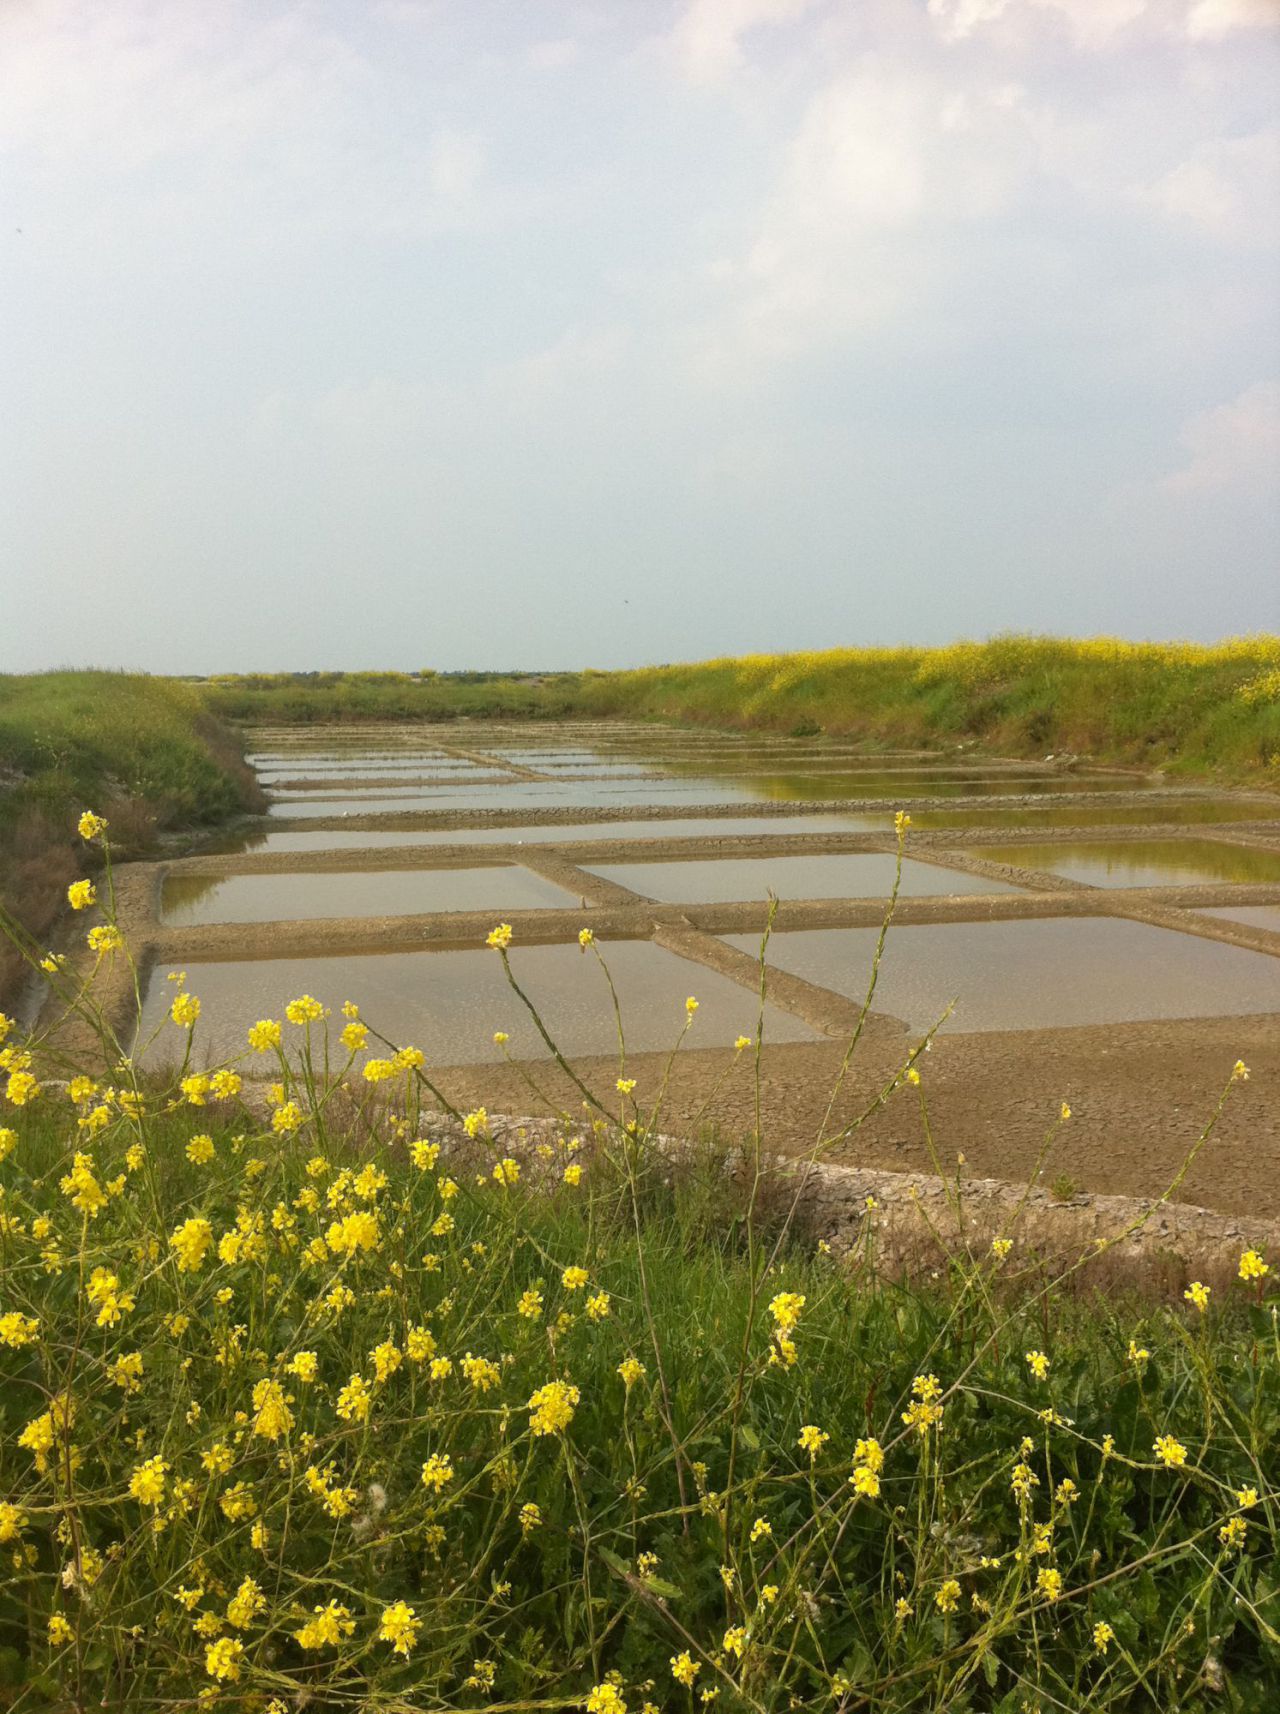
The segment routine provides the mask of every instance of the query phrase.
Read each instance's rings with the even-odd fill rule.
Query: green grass
[[[93,979],[66,973],[54,985],[100,1037],[100,1057],[77,1070],[41,1039],[0,1045],[7,1128],[0,1131],[0,1487],[0,1699],[13,1709],[179,1710],[207,1697],[244,1713],[587,1709],[590,1714],[717,1708],[736,1714],[1022,1714],[1034,1707],[1121,1714],[1270,1714],[1280,1673],[1280,1349],[1272,1275],[1260,1260],[1194,1308],[1179,1277],[1163,1299],[1088,1280],[1126,1233],[1055,1278],[1009,1228],[1007,1246],[953,1254],[914,1283],[883,1277],[872,1210],[852,1256],[837,1261],[806,1231],[797,1193],[750,1137],[731,1175],[714,1148],[675,1158],[658,1149],[659,1108],[565,1119],[546,1136],[495,1142],[482,1109],[443,1131],[421,1054],[407,1047],[355,1069],[366,1029],[300,997],[220,1074],[139,1075],[97,1009]],[[181,1046],[208,1025],[189,993],[161,1029]],[[926,1087],[908,1088],[913,1050],[893,1089],[925,1106]]]
[[[1192,774],[1218,770],[1245,777],[1280,777],[1280,638],[1262,635],[1216,645],[1140,644],[1105,638],[1081,640],[1011,636],[935,649],[845,649],[803,654],[742,657],[589,676],[581,684],[584,711],[803,735],[822,731],[856,736],[872,746],[978,744],[991,752],[1028,756],[1072,752],[1101,761],[1158,765]]]
[[[906,745],[951,750],[960,743],[1007,755],[1082,754],[1096,760],[1258,781],[1280,779],[1280,638],[1263,635],[1212,645],[1134,643],[1108,638],[1074,640],[1013,635],[937,648],[840,649],[789,655],[760,655],[616,672],[544,675],[454,674],[412,679],[403,674],[226,675],[201,687],[211,707],[231,718],[304,722],[476,718],[616,717],[805,736],[823,732],[860,738],[870,750]]]
[[[66,884],[80,873],[85,855],[74,835],[75,820],[84,807],[107,814],[121,854],[145,850],[158,830],[212,825],[263,801],[236,737],[191,688],[175,681],[125,673],[62,671],[0,678],[0,903],[34,936],[45,936],[57,916]],[[15,978],[16,965],[0,953],[0,991]]]

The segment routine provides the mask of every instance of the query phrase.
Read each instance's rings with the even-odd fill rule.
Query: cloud
[[[719,82],[746,65],[741,39],[755,29],[792,23],[811,10],[818,0],[692,0],[669,36],[668,45],[682,74],[693,83],[705,84]]]
[[[1148,199],[1173,221],[1199,229],[1219,241],[1246,246],[1265,246],[1276,242],[1276,211],[1280,204],[1280,127],[1271,127],[1248,136],[1208,141],[1151,187]]]
[[[1237,30],[1280,27],[1280,10],[1273,0],[1197,0],[1187,15],[1186,28],[1188,36],[1194,40],[1218,40]]]
[[[1096,48],[1105,46],[1148,11],[1148,0],[929,0],[928,10],[946,41],[962,41],[1001,21],[1013,22],[1030,17],[1065,26],[1078,46]]]
[[[711,351],[712,368],[745,367],[910,317],[930,291],[929,266],[954,230],[993,220],[1009,209],[1034,161],[1018,84],[976,78],[965,85],[941,72],[868,55],[813,96],[805,109],[755,233],[741,261],[723,264],[718,278],[733,300],[721,338]]]
[[[1276,474],[1280,469],[1280,382],[1268,380],[1255,383],[1230,402],[1202,412],[1185,422],[1178,439],[1189,456],[1187,463],[1161,480],[1160,487],[1164,493],[1183,497],[1225,494],[1260,495],[1276,492]]]

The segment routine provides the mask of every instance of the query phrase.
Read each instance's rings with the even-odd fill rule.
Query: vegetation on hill
[[[757,655],[586,676],[581,683],[579,706],[592,712],[804,735],[822,731],[851,735],[875,744],[929,746],[971,741],[1005,755],[1083,754],[1099,760],[1194,770],[1280,771],[1280,637],[1258,636],[1213,645],[1134,643],[1112,638],[1072,639],[1008,636],[935,648],[846,649],[787,655]]]
[[[79,809],[94,803],[109,813],[122,855],[145,849],[158,829],[211,825],[241,810],[262,807],[262,796],[236,736],[207,707],[197,691],[176,681],[135,674],[88,671],[62,671],[0,678],[0,906],[36,939],[45,936],[65,901],[65,888],[78,872],[73,829]],[[0,995],[12,984],[21,966],[8,944],[0,938]]]
[[[210,706],[228,718],[290,722],[478,718],[623,717],[808,737],[823,732],[862,739],[869,747],[951,748],[964,743],[1007,755],[1080,754],[1101,761],[1202,773],[1217,770],[1241,777],[1280,776],[1280,637],[1260,635],[1213,645],[1134,643],[1108,638],[1075,640],[1014,635],[935,648],[846,649],[781,655],[757,655],[626,671],[547,674],[338,674],[223,675],[201,686]]]

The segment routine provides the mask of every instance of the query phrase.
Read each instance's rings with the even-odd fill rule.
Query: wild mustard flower
[[[93,906],[97,900],[95,884],[90,880],[82,879],[71,884],[67,890],[67,898],[73,910],[79,911]]]
[[[544,1384],[529,1398],[530,1428],[534,1436],[543,1436],[562,1431],[571,1423],[575,1409],[581,1400],[577,1386],[558,1380]]]
[[[255,1052],[264,1053],[279,1047],[282,1040],[282,1028],[278,1020],[263,1019],[251,1026],[248,1032],[249,1047]]]
[[[378,1631],[379,1640],[390,1642],[395,1653],[408,1657],[417,1641],[421,1625],[414,1608],[400,1599],[384,1609]]]
[[[1207,1309],[1211,1289],[1199,1281],[1193,1281],[1184,1292],[1184,1298],[1191,1303],[1202,1313]]]
[[[830,1439],[829,1433],[812,1424],[807,1424],[801,1428],[797,1443],[800,1448],[807,1451],[812,1462]]]
[[[86,841],[90,841],[101,836],[105,831],[108,825],[107,820],[91,811],[86,810],[81,815],[77,824],[77,830],[80,837]]]
[[[1042,1382],[1047,1378],[1050,1365],[1050,1361],[1044,1352],[1037,1349],[1025,1352],[1025,1359],[1035,1379]]]
[[[1180,1467],[1186,1464],[1187,1448],[1172,1435],[1162,1434],[1154,1442],[1153,1449],[1160,1461],[1167,1467]]]
[[[694,1660],[686,1649],[671,1657],[670,1664],[672,1675],[677,1681],[688,1688],[692,1688],[701,1669],[701,1663]]]
[[[438,1493],[454,1479],[454,1469],[450,1456],[439,1454],[432,1454],[421,1467],[421,1484],[433,1493]]]
[[[1245,1282],[1263,1279],[1270,1271],[1269,1265],[1257,1250],[1250,1248],[1245,1250],[1241,1256],[1238,1269],[1238,1277]]]
[[[587,1696],[584,1706],[587,1714],[628,1714],[627,1703],[615,1685],[607,1681],[594,1686]]]
[[[486,943],[490,949],[505,950],[511,946],[513,933],[510,923],[500,923],[488,933]]]
[[[1115,1633],[1111,1625],[1105,1621],[1100,1621],[1093,1626],[1092,1633],[1092,1639],[1095,1647],[1099,1653],[1105,1655],[1111,1642],[1115,1640]]]
[[[176,994],[171,1006],[170,1013],[173,1022],[183,1028],[192,1029],[200,1016],[201,1004],[197,996],[184,991]]]

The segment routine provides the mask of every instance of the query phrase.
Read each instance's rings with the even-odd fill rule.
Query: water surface
[[[917,1033],[933,1024],[953,998],[959,1002],[945,1030],[978,1032],[1044,1028],[1173,1018],[1241,1015],[1280,1011],[1280,958],[1123,919],[1057,918],[1040,920],[892,927],[888,936],[874,1008],[902,1019]],[[864,997],[878,930],[868,929],[775,932],[769,946],[770,963],[855,1000]],[[746,952],[758,951],[759,936],[723,936]]]
[[[1008,846],[968,847],[971,855],[993,862],[1040,870],[1071,880],[1107,888],[1187,885],[1211,882],[1262,882],[1280,880],[1280,854],[1215,841],[1170,839]]]
[[[770,857],[716,858],[591,865],[586,870],[648,898],[677,903],[702,903],[764,900],[771,891],[781,898],[887,898],[892,888],[897,860],[889,853],[857,853],[845,855],[801,855]],[[1015,890],[1012,885],[921,861],[905,859],[902,865],[901,896],[964,895],[1006,893]]]
[[[419,1045],[434,1065],[490,1061],[502,1057],[491,1036],[497,1030],[508,1032],[513,1056],[546,1058],[548,1051],[505,980],[498,955],[485,949],[233,962],[186,963],[189,990],[201,998],[202,1010],[194,1045],[198,1064],[242,1053],[248,1028],[259,1018],[282,1017],[285,1003],[306,991],[331,1007],[330,1029],[335,1035],[342,1025],[339,1009],[344,1000],[355,1000],[367,1020],[398,1043]],[[672,1048],[686,1021],[685,998],[692,995],[700,1002],[687,1045],[729,1047],[739,1034],[753,1033],[757,1001],[750,989],[646,941],[618,941],[602,947],[620,997],[628,1048],[635,1053]],[[567,1056],[606,1055],[616,1052],[617,1039],[609,991],[594,958],[575,945],[516,947],[511,954],[515,975],[543,1015],[550,1032]],[[173,991],[164,968],[156,968],[144,997],[142,1040],[158,1028],[161,1035],[146,1057],[149,1063],[181,1058],[184,1032],[166,1021]],[[772,1040],[818,1040],[810,1026],[770,1005],[765,1026]],[[290,1043],[300,1040],[302,1031],[285,1025]],[[636,1095],[652,1099],[657,1089],[644,1087]],[[266,1063],[249,1055],[249,1065]]]
[[[428,914],[484,910],[501,911],[574,906],[579,897],[521,866],[506,864],[463,868],[237,875],[228,877],[170,875],[163,885],[161,919],[170,926]]]

